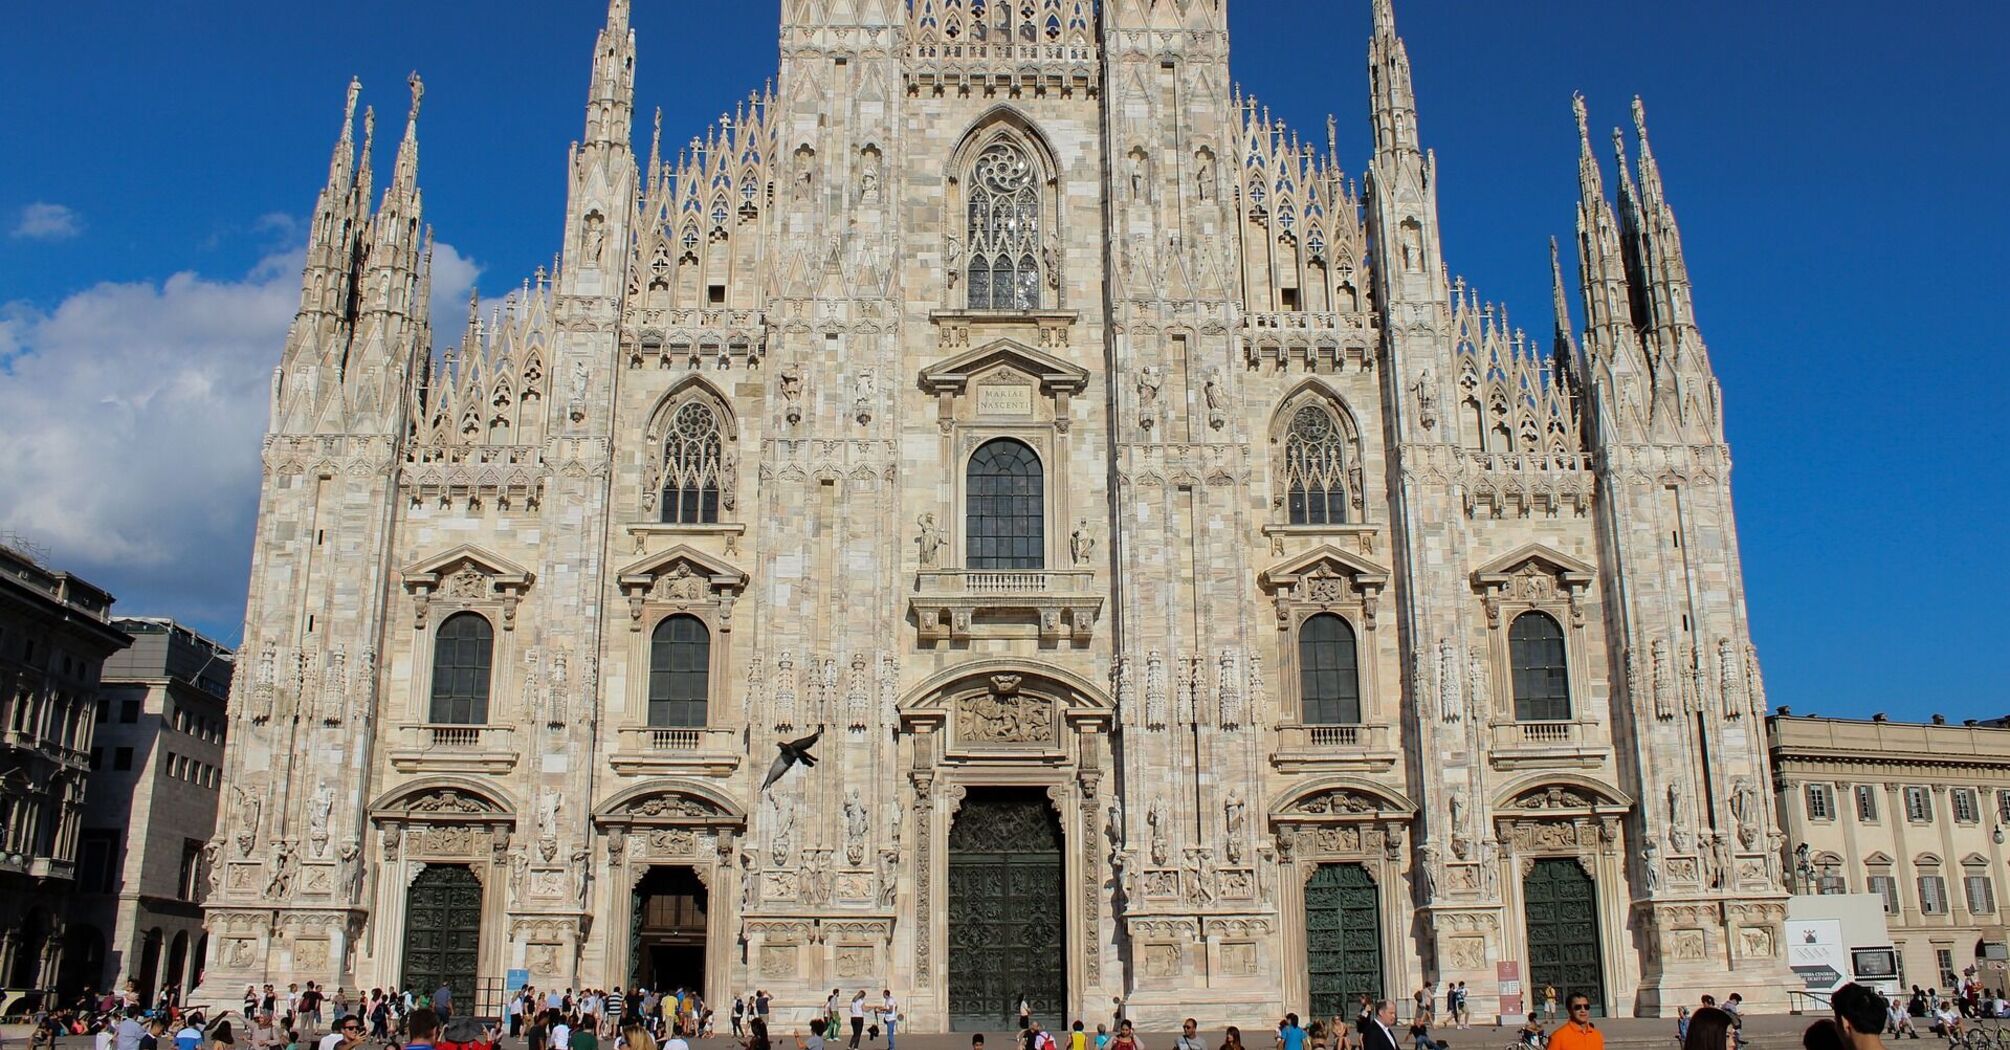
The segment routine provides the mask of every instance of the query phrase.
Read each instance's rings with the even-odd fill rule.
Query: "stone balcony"
[[[1389,725],[1305,725],[1287,724],[1277,726],[1276,748],[1271,757],[1272,765],[1282,772],[1321,772],[1346,770],[1368,772],[1384,771],[1394,767],[1399,757],[1394,746],[1394,727]]]
[[[422,772],[507,773],[517,765],[522,748],[517,727],[508,725],[429,724],[398,725],[389,757],[394,769],[407,773]]]
[[[984,571],[951,569],[929,569],[918,572],[910,605],[922,643],[960,642],[976,637],[1015,637],[1032,630],[1044,644],[1057,644],[1065,639],[1079,646],[1089,643],[1104,600],[1096,588],[1093,570]]]
[[[1496,769],[1545,768],[1593,768],[1602,764],[1609,750],[1606,742],[1593,725],[1580,720],[1495,722],[1489,726],[1489,762]]]
[[[744,755],[740,732],[731,729],[650,727],[629,725],[617,728],[615,750],[609,755],[609,764],[615,772],[624,775],[660,775],[683,774],[724,776],[736,771]]]

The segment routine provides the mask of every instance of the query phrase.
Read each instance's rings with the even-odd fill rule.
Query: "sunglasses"
[[[1587,1011],[1591,1008],[1589,1003],[1575,1003],[1569,1005],[1568,1009],[1573,1012],[1580,1011]]]

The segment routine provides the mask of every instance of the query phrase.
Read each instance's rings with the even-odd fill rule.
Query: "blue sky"
[[[2000,191],[2010,154],[1998,107],[2010,94],[2010,14],[2001,3],[1615,3],[1610,0],[1397,0],[1416,70],[1423,136],[1439,158],[1447,263],[1534,332],[1548,327],[1547,238],[1570,234],[1576,189],[1572,91],[1588,95],[1595,129],[1625,122],[1629,98],[1641,93],[1688,249],[1701,321],[1725,390],[1748,589],[1771,699],[1802,712],[1986,717],[2010,713],[1998,659],[2009,623],[1993,571],[2010,505],[1985,455],[2006,447],[2003,295],[2010,216]],[[441,298],[503,294],[553,254],[559,231],[565,145],[580,133],[589,51],[605,8],[594,0],[566,3],[129,4],[16,5],[0,43],[0,138],[0,514],[0,532],[22,532],[66,566],[115,591],[125,612],[179,615],[232,642],[238,635],[267,384],[294,301],[302,220],[324,175],[347,79],[358,74],[381,116],[378,167],[387,169],[412,68],[426,76],[421,182],[442,249]],[[1314,138],[1338,115],[1343,165],[1358,173],[1365,157],[1367,0],[1233,0],[1234,75],[1278,114]],[[663,107],[666,140],[683,142],[772,73],[777,3],[636,0],[640,108]]]

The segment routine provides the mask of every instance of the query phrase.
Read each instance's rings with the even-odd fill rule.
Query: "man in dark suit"
[[[1374,1011],[1363,1026],[1362,1035],[1362,1050],[1398,1050],[1398,1044],[1393,1029],[1397,1016],[1394,1000],[1384,999],[1376,1003]]]

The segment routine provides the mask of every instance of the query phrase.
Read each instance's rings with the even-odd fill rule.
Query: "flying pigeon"
[[[815,733],[810,736],[776,744],[780,753],[768,772],[761,787],[762,794],[783,776],[792,765],[800,764],[806,767],[815,766],[816,760],[809,752],[821,736],[824,728],[821,724]]]

